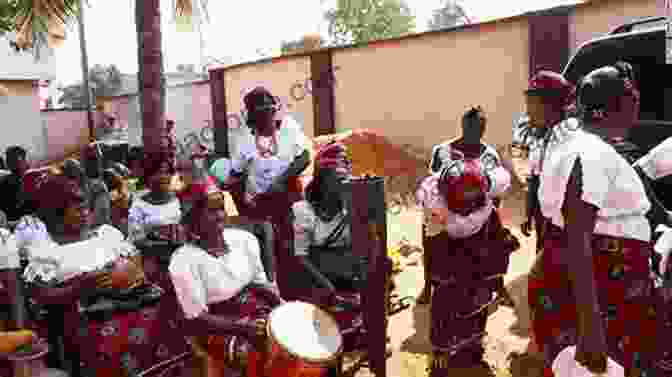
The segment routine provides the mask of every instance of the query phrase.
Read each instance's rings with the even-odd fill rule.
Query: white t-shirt
[[[20,267],[20,260],[18,248],[15,236],[8,230],[4,228],[0,228],[0,270],[11,269],[16,269]]]
[[[672,137],[667,139],[657,146],[655,147],[647,154],[638,160],[635,165],[640,166],[647,176],[654,180],[662,178],[672,174]]]
[[[564,227],[564,220],[561,211],[565,198],[567,186],[575,161],[580,158],[582,169],[582,200],[598,208],[595,233],[610,236],[641,240],[646,242],[650,241],[651,235],[650,225],[645,216],[651,206],[642,183],[633,167],[610,145],[597,136],[580,129],[570,133],[565,132],[561,129],[553,129],[542,168],[539,192],[540,203],[542,214],[557,226]]]
[[[230,253],[216,257],[194,245],[188,244],[175,251],[171,259],[169,270],[178,300],[187,319],[192,319],[208,311],[208,305],[228,300],[236,296],[247,286],[252,283],[270,285],[261,260],[259,241],[254,235],[246,231],[238,229],[224,229],[223,235],[230,248]]]
[[[180,202],[178,198],[173,199],[167,203],[158,205],[152,204],[146,201],[140,195],[134,199],[129,212],[128,220],[129,238],[133,240],[137,240],[146,236],[147,232],[151,231],[153,227],[168,225],[179,224],[182,214]]]

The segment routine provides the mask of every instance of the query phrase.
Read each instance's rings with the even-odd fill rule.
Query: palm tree
[[[136,27],[138,43],[138,81],[140,85],[142,123],[143,127],[143,143],[147,151],[159,150],[166,125],[165,118],[165,85],[163,75],[163,64],[160,4],[162,0],[136,0]],[[79,0],[0,0],[0,33],[4,31],[18,31],[17,46],[23,48],[31,45],[36,32],[43,32],[48,29],[49,22],[55,20],[64,24],[68,23],[77,15],[79,8]],[[207,0],[174,0],[174,11],[177,16],[190,17],[195,6],[200,5],[203,10],[207,8]]]

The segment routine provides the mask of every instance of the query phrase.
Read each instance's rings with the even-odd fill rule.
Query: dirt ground
[[[529,314],[527,307],[527,273],[533,262],[535,241],[534,236],[527,238],[520,234],[519,227],[523,221],[524,201],[524,192],[518,188],[503,203],[501,213],[505,223],[521,240],[521,248],[511,258],[509,269],[505,279],[507,289],[515,304],[514,308],[501,306],[490,315],[487,327],[488,334],[485,339],[487,359],[497,377],[511,376],[515,377],[532,376],[531,370],[517,362],[510,363],[509,358],[524,351],[528,340]],[[391,377],[427,377],[426,367],[427,359],[431,349],[428,338],[429,330],[429,305],[413,305],[412,307],[390,318],[389,333],[394,354],[388,359],[387,374]],[[406,209],[398,214],[388,215],[388,239],[392,245],[404,239],[413,246],[421,247],[421,218],[418,209]],[[395,277],[400,296],[417,296],[423,284],[421,252],[416,252],[404,259],[402,272]],[[456,371],[455,376],[488,375],[471,371]],[[516,167],[524,177],[526,165],[524,161],[516,161]],[[357,373],[358,377],[372,375],[368,370],[364,369]]]

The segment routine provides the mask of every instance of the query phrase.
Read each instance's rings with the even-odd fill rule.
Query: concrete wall
[[[4,153],[4,151],[8,146],[15,145],[20,145],[29,149],[33,157],[40,159],[44,157],[46,153],[46,149],[45,130],[41,121],[39,109],[40,102],[38,91],[37,82],[28,80],[18,80],[12,81],[0,80],[0,85],[7,89],[9,95],[5,96],[0,96],[0,116],[2,119],[3,135],[0,139],[0,153]]]
[[[26,80],[27,79],[54,79],[56,75],[56,64],[54,52],[51,48],[44,47],[41,51],[37,60],[31,51],[21,52],[16,52],[10,45],[10,41],[15,39],[15,33],[12,32],[0,37],[0,79]]]
[[[511,114],[522,111],[524,102],[522,94],[528,77],[528,34],[526,18],[521,18],[450,32],[430,34],[423,37],[352,49],[335,50],[333,60],[335,65],[340,67],[336,74],[336,127],[339,131],[356,128],[369,128],[391,138],[395,143],[408,144],[427,149],[441,140],[454,137],[459,134],[461,116],[471,106],[481,105],[488,114],[489,124],[485,138],[492,143],[503,143],[511,139]]]

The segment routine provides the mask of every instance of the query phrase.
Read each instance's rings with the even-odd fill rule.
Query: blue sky
[[[202,26],[204,55],[236,62],[254,60],[260,57],[259,53],[271,53],[278,50],[282,41],[296,39],[308,32],[317,32],[326,35],[326,27],[321,14],[336,0],[292,0],[288,1],[258,0],[210,0],[208,6],[210,22]],[[136,39],[132,0],[88,0],[90,7],[85,10],[86,37],[90,64],[116,64],[123,73],[137,73]],[[173,22],[170,7],[173,1],[163,0],[164,57],[167,70],[175,70],[176,64],[199,64],[200,40],[199,33],[179,31],[177,25]],[[514,15],[528,11],[581,2],[577,0],[461,0],[461,4],[473,20],[481,21]],[[57,81],[67,85],[81,79],[79,44],[76,26],[72,25],[68,32],[68,38],[64,45],[57,50]],[[440,7],[442,0],[407,0],[417,19],[417,32],[424,31],[433,9]]]

